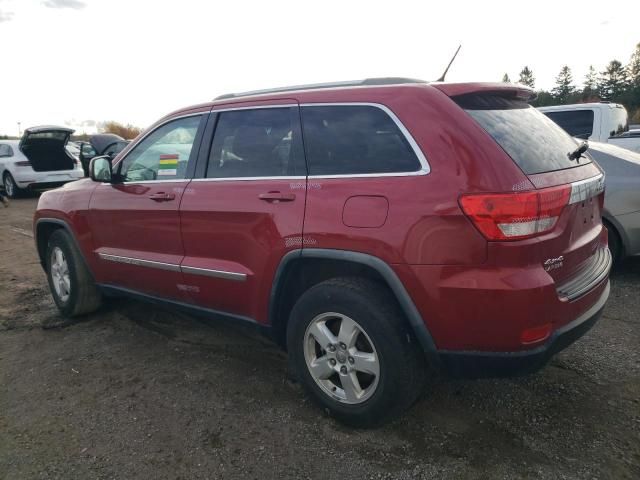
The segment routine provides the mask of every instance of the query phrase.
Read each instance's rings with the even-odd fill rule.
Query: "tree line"
[[[531,103],[535,106],[543,106],[605,101],[609,101],[622,104],[627,108],[632,123],[640,123],[640,43],[638,43],[627,64],[623,65],[618,59],[610,60],[603,71],[597,72],[593,65],[590,65],[581,85],[576,85],[570,68],[566,65],[562,66],[555,80],[555,85],[550,91],[544,90],[537,90],[537,99]],[[518,83],[523,84],[535,89],[535,78],[531,69],[526,65],[519,73]],[[509,75],[505,72],[502,82],[512,83]]]
[[[142,128],[129,124],[125,125],[115,121],[107,121],[103,122],[97,122],[97,129],[98,133],[112,133],[120,136],[123,138],[128,140],[136,138],[143,130]],[[71,136],[71,141],[88,141],[91,135],[83,132],[83,133],[77,133]],[[0,135],[0,140],[19,139],[17,136],[4,135]]]

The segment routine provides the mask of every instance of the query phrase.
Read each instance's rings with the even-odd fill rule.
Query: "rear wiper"
[[[567,154],[569,159],[578,161],[589,148],[589,145],[587,141],[584,141],[573,151]]]

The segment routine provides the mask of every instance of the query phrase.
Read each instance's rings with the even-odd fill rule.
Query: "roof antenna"
[[[459,45],[451,60],[445,70],[441,76],[437,81],[438,82],[443,82],[445,81],[445,77],[448,72],[449,69],[456,57],[459,51],[460,51],[461,45]]]

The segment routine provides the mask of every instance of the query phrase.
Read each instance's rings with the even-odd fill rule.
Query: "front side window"
[[[161,180],[173,180],[184,179],[188,162],[190,158],[195,139],[202,116],[198,115],[175,120],[163,125],[150,134],[132,149],[120,164],[119,174],[124,182],[131,182]]]
[[[629,122],[627,110],[621,107],[617,107],[612,109],[611,110],[612,123],[610,126],[609,136],[612,137],[622,134],[629,130]]]
[[[572,136],[587,139],[593,134],[594,114],[593,110],[574,110],[572,111],[544,112],[546,115]]]
[[[309,175],[342,175],[417,172],[421,167],[420,162],[407,139],[393,120],[385,111],[375,106],[361,105],[327,105],[323,106],[306,106],[302,108],[303,127],[306,153],[309,164]]]
[[[297,108],[285,107],[240,110],[220,112],[215,131],[206,174],[206,178],[233,178],[290,176],[306,174],[299,130]]]

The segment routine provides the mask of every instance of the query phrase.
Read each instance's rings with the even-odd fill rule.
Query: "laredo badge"
[[[179,154],[160,154],[160,160],[158,172],[158,176],[173,176],[177,175],[177,169],[179,157]]]

